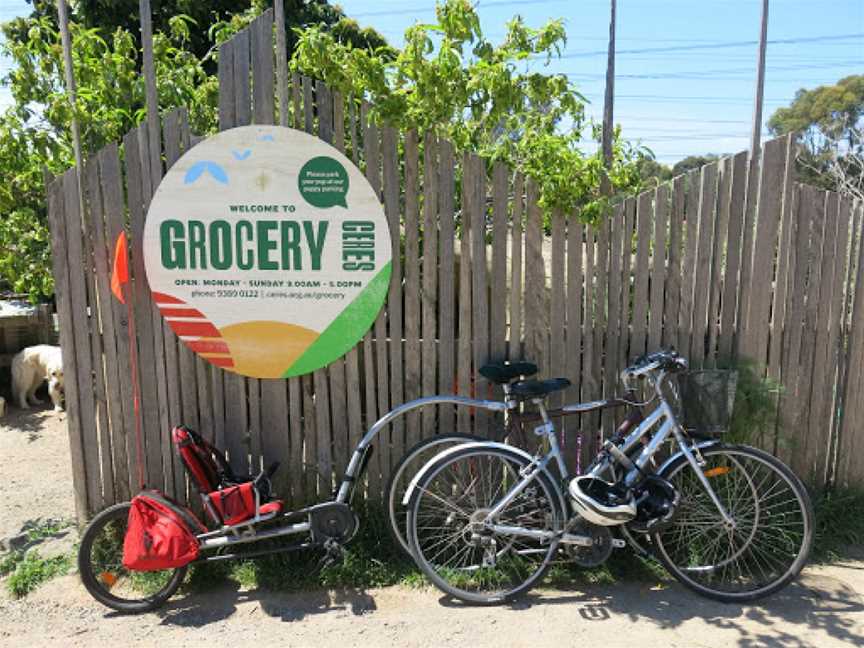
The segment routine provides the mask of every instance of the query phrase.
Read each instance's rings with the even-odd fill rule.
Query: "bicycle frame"
[[[610,438],[604,443],[595,465],[586,474],[590,476],[600,477],[618,466],[623,466],[626,470],[624,482],[627,487],[633,486],[644,472],[645,468],[665,441],[672,435],[681,453],[694,470],[700,482],[727,524],[734,528],[734,521],[720,501],[704,474],[671,407],[664,397],[661,388],[667,373],[662,372],[654,382],[658,405],[618,444]],[[538,408],[544,424],[534,432],[544,435],[549,443],[549,450],[543,456],[537,455],[523,471],[524,475],[487,514],[484,524],[494,532],[509,535],[518,535],[552,540],[556,538],[564,543],[585,544],[590,538],[552,531],[540,531],[496,524],[496,520],[511,502],[541,474],[554,459],[564,482],[570,479],[558,442],[554,425],[551,421],[542,399],[533,399]],[[608,401],[596,401],[578,405],[564,406],[571,411],[590,411],[606,405]],[[650,439],[634,461],[626,454],[650,433]]]

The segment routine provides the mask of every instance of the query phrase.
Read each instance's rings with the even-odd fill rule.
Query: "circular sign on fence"
[[[304,374],[325,366],[351,349],[370,327],[386,299],[391,269],[391,238],[383,208],[370,184],[353,163],[331,145],[303,132],[283,127],[256,125],[229,129],[199,143],[176,162],[161,182],[151,202],[144,228],[143,246],[145,267],[154,301],[172,329],[191,350],[213,364],[242,375],[260,378],[284,378]]]

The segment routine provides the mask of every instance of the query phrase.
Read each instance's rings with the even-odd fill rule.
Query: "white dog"
[[[64,379],[61,351],[60,347],[47,345],[38,345],[24,349],[14,356],[11,367],[13,396],[22,409],[28,409],[31,403],[41,403],[34,394],[43,381],[48,381],[48,390],[56,412],[63,409]]]
[[[1,396],[0,397],[0,418],[1,418],[5,416],[6,407],[6,403],[5,399]]]

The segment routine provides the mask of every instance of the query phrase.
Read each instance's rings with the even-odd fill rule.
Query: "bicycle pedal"
[[[618,538],[612,538],[611,543],[613,548],[618,548],[618,549],[627,547],[626,546],[626,541],[622,539]]]

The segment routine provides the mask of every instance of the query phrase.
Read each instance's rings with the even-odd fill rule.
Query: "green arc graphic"
[[[391,262],[388,262],[353,301],[336,317],[320,335],[285,372],[281,377],[288,378],[308,373],[323,367],[346,353],[359,341],[375,320],[381,308],[388,291],[391,272]]]

